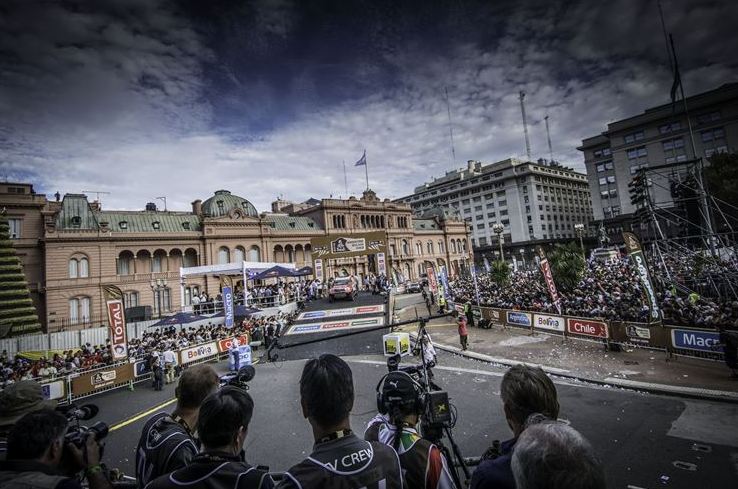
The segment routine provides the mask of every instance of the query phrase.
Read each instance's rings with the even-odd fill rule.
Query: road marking
[[[144,417],[154,413],[173,403],[177,401],[176,397],[169,400],[146,411],[140,413],[130,418],[112,426],[109,429],[109,431],[115,431],[139,420]]]

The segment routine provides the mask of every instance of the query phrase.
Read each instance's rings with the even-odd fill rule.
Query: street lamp
[[[167,283],[166,279],[161,278],[150,281],[150,286],[155,299],[158,311],[158,318],[161,319],[162,301],[161,295],[163,290],[167,288]]]
[[[526,269],[526,265],[524,256],[525,254],[525,250],[526,249],[522,248],[519,250],[521,257],[521,259],[523,263],[523,269]]]
[[[579,238],[582,254],[586,261],[586,256],[584,247],[583,242],[583,236],[585,227],[583,223],[576,223],[574,226],[576,233]]]
[[[499,245],[500,257],[501,261],[505,259],[504,258],[502,243],[502,239],[501,236],[504,230],[504,225],[503,225],[499,223],[495,223],[492,227],[493,232],[497,234],[498,241]]]

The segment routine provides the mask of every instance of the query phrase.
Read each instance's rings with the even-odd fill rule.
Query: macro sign
[[[529,313],[514,311],[507,311],[507,323],[515,325],[530,327],[532,323],[531,320],[531,314]]]
[[[563,333],[565,329],[565,321],[563,317],[557,316],[538,314],[534,314],[533,318],[534,318],[533,322],[534,328],[538,329],[554,331]]]
[[[720,343],[719,333],[711,331],[680,329],[673,329],[671,332],[673,348],[684,349],[688,349],[709,352],[717,352],[716,346]]]
[[[603,338],[608,338],[608,332],[607,323],[577,318],[567,318],[567,331],[572,334],[582,335]]]
[[[224,324],[226,328],[232,328],[234,325],[234,307],[233,294],[232,287],[228,286],[224,286],[222,290],[222,295],[224,304],[225,324]]]

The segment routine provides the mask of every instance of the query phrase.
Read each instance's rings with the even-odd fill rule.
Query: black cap
[[[386,402],[400,402],[414,400],[417,396],[416,391],[417,387],[414,381],[407,373],[400,371],[395,371],[387,374],[383,386],[382,393]]]

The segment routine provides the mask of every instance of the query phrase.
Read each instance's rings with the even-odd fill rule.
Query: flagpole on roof
[[[366,189],[369,190],[368,170],[368,164],[366,160],[366,150],[364,149],[363,157],[364,161],[365,170],[366,178]]]
[[[345,191],[345,198],[348,198],[349,196],[347,184],[347,176],[346,171],[345,160],[346,159],[342,160],[343,166],[344,179]]]

